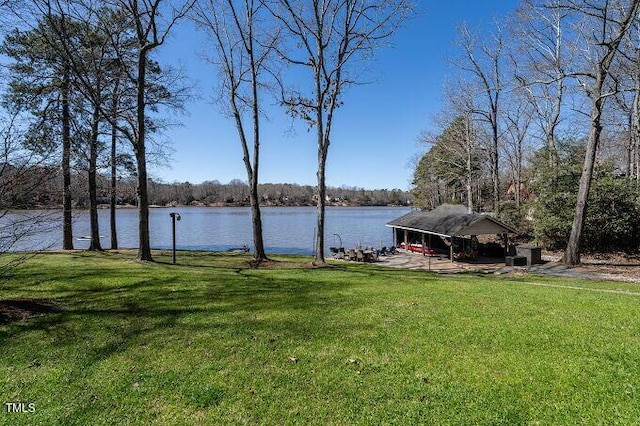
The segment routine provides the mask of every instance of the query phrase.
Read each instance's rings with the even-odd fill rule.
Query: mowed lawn
[[[640,420],[640,295],[640,287],[634,284],[573,281],[532,276],[444,275],[344,263],[325,269],[298,267],[309,258],[280,256],[281,264],[254,270],[243,255],[179,253],[179,265],[170,265],[170,256],[157,254],[158,264],[143,264],[132,260],[132,253],[79,253],[38,255],[0,284],[0,299],[36,298],[55,302],[58,311],[0,325],[0,402],[33,403],[33,412],[9,414],[3,404],[0,425],[188,424],[466,424],[638,424]]]

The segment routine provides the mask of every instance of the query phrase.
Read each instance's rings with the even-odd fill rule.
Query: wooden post
[[[426,254],[425,236],[425,234],[423,233],[421,234],[422,238],[422,253],[424,257]]]
[[[454,236],[451,236],[450,243],[450,259],[452,263],[454,260]]]
[[[429,256],[428,261],[428,270],[431,271],[431,256]],[[431,239],[432,235],[430,233],[428,238],[429,242],[429,249],[431,249]]]
[[[508,235],[506,232],[504,235],[503,233],[504,247],[505,245],[504,252],[505,260],[509,253],[508,250]]]
[[[405,249],[408,249],[408,231],[406,230],[404,230],[404,239]]]

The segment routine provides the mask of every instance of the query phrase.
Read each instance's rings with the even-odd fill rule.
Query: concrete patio
[[[480,258],[474,261],[452,262],[446,255],[436,256],[424,256],[421,254],[399,249],[397,254],[386,256],[380,256],[377,263],[386,266],[418,270],[428,270],[439,273],[446,274],[465,272],[494,273],[502,270],[505,266],[504,260],[498,259]]]

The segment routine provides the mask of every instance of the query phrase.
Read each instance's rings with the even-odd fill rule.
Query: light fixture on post
[[[176,220],[180,221],[181,217],[179,213],[172,212],[169,214],[172,219],[172,263],[176,265]]]

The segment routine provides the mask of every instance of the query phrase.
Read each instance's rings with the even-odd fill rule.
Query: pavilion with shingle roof
[[[508,234],[517,234],[516,230],[487,214],[475,213],[469,213],[465,206],[445,204],[431,211],[413,211],[389,222],[385,225],[394,229],[394,245],[398,245],[402,241],[407,247],[411,239],[421,238],[424,248],[426,236],[430,240],[433,235],[452,241],[457,237],[469,237],[481,235],[500,235],[504,238],[505,250],[505,256],[508,243]],[[453,261],[453,244],[450,244],[450,254]]]

